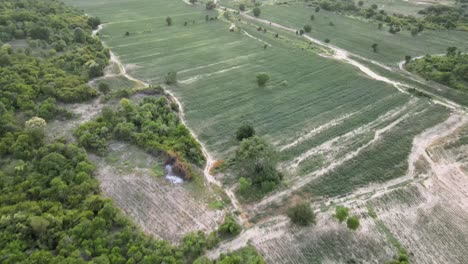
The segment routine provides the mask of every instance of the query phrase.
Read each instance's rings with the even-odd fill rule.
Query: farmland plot
[[[92,157],[97,164],[97,177],[100,181],[100,185],[104,195],[112,198],[119,207],[140,226],[145,232],[172,242],[178,242],[181,237],[191,231],[203,230],[209,232],[217,228],[222,217],[222,211],[213,211],[207,208],[206,200],[212,198],[208,188],[202,196],[193,192],[186,186],[172,183],[164,178],[165,172],[163,168],[163,162],[144,152],[136,147],[122,143],[114,143],[109,147],[110,151],[106,158]],[[197,184],[192,181],[191,185]]]
[[[384,26],[380,31],[378,28],[378,23],[363,20],[359,18],[351,17],[323,10],[317,13],[314,11],[315,7],[309,7],[302,3],[292,3],[289,5],[280,6],[276,5],[268,5],[261,7],[262,12],[260,17],[294,28],[301,29],[306,24],[310,24],[312,28],[310,35],[322,40],[329,39],[330,43],[356,54],[371,59],[396,67],[398,62],[404,59],[405,55],[409,55],[414,57],[429,54],[436,54],[445,53],[448,46],[456,46],[461,48],[463,53],[467,51],[464,43],[468,43],[468,33],[459,31],[437,30],[426,30],[417,36],[413,37],[408,31],[403,31],[396,34],[392,34],[388,32],[388,27]],[[374,43],[378,43],[378,53],[373,52],[371,45]],[[312,13],[315,17],[313,21],[309,20]],[[329,25],[333,22],[333,26]]]

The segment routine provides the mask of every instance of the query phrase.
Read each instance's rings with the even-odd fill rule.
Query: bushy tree
[[[372,46],[373,51],[375,54],[378,50],[378,44],[377,43],[373,43]]]
[[[99,17],[89,17],[87,23],[92,29],[97,29],[98,27],[101,23],[101,22]]]
[[[245,11],[245,4],[242,4],[242,2],[239,6],[239,10],[241,11]]]
[[[349,208],[347,208],[343,206],[337,206],[335,210],[335,212],[334,217],[338,219],[340,223],[341,223],[346,220],[349,214]]]
[[[261,9],[259,7],[255,7],[253,10],[253,13],[255,17],[259,17],[261,13]]]
[[[237,130],[236,134],[236,138],[238,141],[242,141],[244,139],[249,138],[255,135],[255,130],[252,125],[248,124],[242,124]]]
[[[101,82],[98,86],[98,90],[103,94],[105,95],[109,93],[110,89],[110,87],[107,83]]]
[[[77,27],[74,31],[74,41],[78,43],[85,43],[86,41],[86,37],[83,29],[79,27]]]
[[[172,18],[168,16],[166,19],[166,22],[167,26],[171,26],[172,24]]]
[[[265,86],[268,81],[269,81],[270,77],[267,73],[259,73],[259,75],[258,73],[256,77],[257,81],[257,84],[260,86]]]
[[[356,216],[350,216],[352,217],[348,217],[347,222],[347,227],[353,230],[355,230],[359,227],[360,223],[358,217]]]
[[[276,168],[278,157],[276,150],[268,143],[264,139],[260,139],[257,135],[243,140],[235,154],[235,166],[240,176],[251,179],[253,187],[259,188],[265,192],[273,186],[279,183],[282,177]]]
[[[212,1],[208,1],[205,6],[207,10],[212,10],[216,8],[216,4]]]
[[[220,225],[219,230],[219,231],[221,234],[230,235],[236,235],[240,233],[241,229],[241,227],[235,220],[232,216],[233,215],[227,215],[224,220],[224,222]]]
[[[177,82],[177,72],[173,71],[171,71],[166,74],[165,79],[166,84],[171,85],[176,84]]]
[[[300,203],[289,208],[287,214],[291,221],[295,224],[303,226],[307,226],[311,224],[315,224],[315,215],[308,203]]]
[[[310,33],[312,29],[312,27],[311,26],[307,24],[307,25],[304,26],[304,30],[306,33]]]

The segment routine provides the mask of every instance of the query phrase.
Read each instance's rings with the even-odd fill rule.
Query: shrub
[[[291,221],[295,224],[303,226],[307,226],[311,224],[315,224],[315,215],[308,203],[302,203],[289,208],[287,214]]]
[[[359,227],[360,223],[358,217],[354,216],[352,216],[348,218],[347,223],[347,227],[353,230],[355,230]]]
[[[312,28],[311,26],[307,24],[307,25],[304,26],[304,30],[306,33],[310,33]]]
[[[341,224],[348,216],[349,214],[349,208],[347,208],[343,206],[337,206],[335,210],[335,214],[334,217],[338,219]]]
[[[240,233],[241,229],[241,227],[235,220],[232,216],[233,215],[227,215],[224,221],[219,228],[219,232],[226,235],[236,235]]]
[[[207,10],[214,10],[212,9],[216,8],[216,4],[212,1],[209,1],[205,4],[207,5],[205,6]]]
[[[253,13],[255,17],[259,17],[261,13],[261,12],[260,8],[256,7],[253,9]]]
[[[104,83],[101,82],[98,87],[98,89],[101,93],[105,95],[106,94],[110,91],[110,88],[108,84]]]
[[[245,11],[245,5],[244,4],[240,4],[239,6],[239,10],[241,11]]]
[[[267,73],[259,73],[258,75],[257,73],[256,79],[257,77],[257,82],[259,86],[264,86],[269,81],[270,77]]]
[[[255,135],[256,131],[255,133],[254,127],[248,124],[242,124],[238,129],[236,133],[236,138],[238,141],[242,141],[244,139],[249,138]]]
[[[177,82],[177,72],[173,71],[171,71],[166,74],[165,79],[166,84],[171,85],[176,84]]]

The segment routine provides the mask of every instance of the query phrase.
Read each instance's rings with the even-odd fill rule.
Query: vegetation
[[[255,17],[259,17],[261,13],[261,9],[259,7],[255,7],[253,10],[253,13]]]
[[[171,71],[166,74],[165,79],[166,84],[171,85],[173,85],[177,83],[177,72],[173,71]]]
[[[202,164],[204,160],[199,144],[191,135],[189,131],[180,121],[176,113],[172,110],[168,101],[165,97],[158,98],[152,97],[145,97],[139,105],[134,105],[132,102],[125,98],[120,101],[120,108],[116,111],[106,108],[103,109],[101,114],[96,120],[88,122],[79,126],[75,133],[81,146],[101,154],[105,152],[108,141],[113,139],[131,142],[151,153],[158,154],[170,152],[176,153],[168,156],[178,157],[182,162],[182,168],[185,160],[198,164]]]
[[[220,225],[219,230],[220,233],[226,235],[230,236],[234,236],[239,234],[241,230],[241,226],[236,222],[232,215],[227,215],[224,220],[224,222]]]
[[[310,206],[308,203],[301,203],[296,205],[289,208],[287,214],[291,221],[295,224],[303,226],[307,226],[311,224],[315,224],[315,215]]]
[[[304,30],[306,33],[310,33],[312,29],[311,25],[308,24],[304,26]]]
[[[420,59],[411,60],[405,64],[406,70],[419,74],[425,78],[448,86],[459,90],[468,91],[468,54],[462,54],[458,52],[456,47],[447,48],[447,52],[446,56],[432,56],[428,55]]]
[[[254,136],[256,132],[252,125],[248,124],[242,124],[238,129],[236,133],[236,139],[239,141],[241,141],[245,139],[250,138]]]
[[[356,216],[350,216],[349,218],[348,216],[347,223],[347,227],[353,230],[355,230],[359,227],[360,223],[358,217]]]
[[[172,18],[168,16],[166,19],[166,22],[167,26],[171,26],[172,24]]]
[[[208,10],[212,10],[216,8],[216,4],[212,1],[208,1],[206,4],[206,9]]]
[[[248,192],[246,188],[251,186],[251,195],[263,194],[273,190],[275,186],[281,182],[282,176],[277,170],[276,167],[278,159],[277,153],[272,146],[263,139],[262,139],[257,136],[253,136],[242,141],[237,151],[236,152],[234,160],[236,171],[242,177],[240,180],[241,190],[246,193]]]
[[[257,77],[257,82],[259,86],[265,86],[268,81],[270,80],[270,76],[266,73],[259,73],[258,75],[257,73],[256,79]]]
[[[337,206],[336,208],[334,217],[338,219],[340,223],[341,223],[347,219],[349,214],[349,208],[342,206]]]

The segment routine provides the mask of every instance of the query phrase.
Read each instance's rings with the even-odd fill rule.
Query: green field
[[[315,11],[315,6],[311,7],[303,3],[299,2],[286,5],[266,5],[261,7],[262,12],[261,17],[281,24],[290,27],[301,29],[305,24],[309,24],[313,27],[310,35],[321,40],[330,39],[330,43],[356,54],[362,56],[394,66],[407,55],[415,57],[427,54],[437,54],[444,53],[449,46],[457,46],[464,52],[468,51],[464,43],[468,42],[468,32],[441,30],[437,31],[431,30],[426,30],[414,37],[409,32],[403,30],[395,35],[388,32],[388,26],[384,25],[380,31],[378,28],[378,23],[364,20],[363,18],[344,16],[346,15],[321,10],[317,14]],[[371,46],[374,42],[378,44],[378,52],[374,53]],[[309,20],[311,15],[316,16],[313,21]],[[335,26],[330,26],[331,21]]]
[[[234,139],[235,129],[243,122],[252,123],[260,135],[264,136],[282,151],[282,166],[288,177],[287,181],[294,182],[297,175],[314,175],[318,169],[329,167],[335,160],[343,163],[344,171],[337,176],[326,177],[327,180],[338,179],[349,172],[351,180],[345,181],[348,188],[333,192],[313,192],[319,194],[338,194],[371,181],[378,181],[401,176],[406,168],[404,163],[411,148],[412,137],[424,129],[442,121],[448,111],[443,108],[434,106],[423,99],[413,99],[387,84],[369,79],[352,66],[319,56],[317,48],[298,48],[309,46],[294,36],[282,34],[282,38],[276,38],[271,34],[259,33],[254,28],[242,24],[243,32],[229,32],[229,23],[221,19],[205,22],[205,15],[215,16],[215,11],[206,11],[201,5],[191,6],[181,1],[119,1],[121,10],[117,10],[109,1],[96,1],[82,0],[73,2],[93,15],[101,16],[108,23],[100,33],[101,38],[119,57],[133,76],[151,83],[164,82],[164,75],[171,70],[177,71],[179,84],[169,87],[183,103],[188,124],[218,159],[227,158],[238,143]],[[272,78],[266,87],[258,87],[254,78],[258,72],[267,72]],[[371,176],[366,174],[357,176],[369,166],[377,167]],[[165,23],[166,16],[172,16],[173,25],[169,27]],[[380,155],[391,160],[381,167]],[[410,119],[410,115],[417,115],[422,118]],[[364,167],[359,165],[365,159]],[[355,153],[351,158],[346,154]],[[416,124],[408,128],[408,123]],[[269,46],[263,49],[266,42]]]

